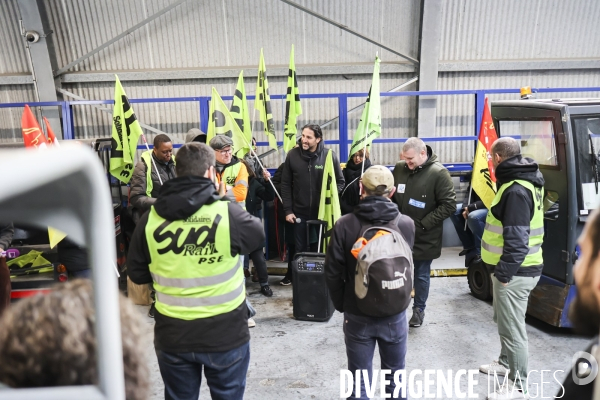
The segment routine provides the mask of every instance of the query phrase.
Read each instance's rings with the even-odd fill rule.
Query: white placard
[[[600,204],[600,188],[598,195],[596,192],[596,184],[592,182],[593,183],[586,183],[582,184],[582,191],[584,206],[585,209],[589,210],[596,209]]]

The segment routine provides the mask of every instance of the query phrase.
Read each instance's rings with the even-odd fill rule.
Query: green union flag
[[[324,253],[329,243],[329,237],[336,221],[341,217],[341,212],[333,162],[332,151],[329,150],[326,157],[324,168],[318,216],[318,220],[326,222],[325,242]]]
[[[257,83],[255,96],[256,96],[254,105],[255,109],[259,111],[259,116],[264,125],[264,131],[268,138],[270,147],[277,150],[277,143],[275,133],[273,117],[268,86],[268,82],[263,54],[263,50],[261,49]]]
[[[369,93],[357,130],[354,136],[351,148],[349,154],[350,157],[358,151],[370,145],[374,139],[381,135],[381,116],[380,93],[380,81],[379,77],[380,59],[376,57],[371,87]]]
[[[137,144],[140,136],[143,134],[142,129],[130,104],[123,88],[117,76],[115,75],[116,79],[115,84],[115,92],[113,113],[110,167],[110,173],[116,178],[126,184],[129,182],[132,176],[134,166],[133,162],[137,149]]]
[[[243,134],[244,139],[246,143],[252,143],[252,128],[250,122],[249,111],[247,103],[245,88],[243,77],[243,71],[241,71],[238,80],[236,89],[230,109],[230,113],[239,127]],[[248,145],[245,148],[239,151],[236,155],[241,158],[245,156],[249,151]]]
[[[297,117],[302,114],[302,110],[299,93],[294,58],[294,46],[292,45],[290,56],[286,101],[286,108],[283,149],[286,153],[294,147],[296,143],[297,128],[296,124]]]
[[[234,119],[215,88],[213,86],[209,113],[210,117],[207,135],[207,144],[215,135],[222,134],[229,136],[233,141],[233,153],[235,154],[239,152],[249,152],[249,147],[248,142],[245,141],[243,133]]]

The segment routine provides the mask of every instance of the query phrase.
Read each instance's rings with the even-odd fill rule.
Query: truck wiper
[[[589,135],[589,139],[591,148],[592,164],[592,169],[593,171],[595,184],[596,194],[598,194],[598,185],[599,181],[598,176],[598,158],[596,154],[592,138],[592,134],[590,133]]]

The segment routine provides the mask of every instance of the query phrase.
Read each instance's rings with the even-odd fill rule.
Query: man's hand
[[[292,213],[287,215],[286,216],[286,221],[293,224],[294,222],[295,224],[296,216]]]
[[[468,207],[464,207],[463,209],[462,216],[465,218],[463,219],[467,219],[467,218],[469,214]]]
[[[2,247],[0,247],[0,258],[4,258],[6,257],[6,253]]]
[[[225,196],[227,191],[226,192],[226,187],[225,182],[221,181],[219,184],[218,191],[219,196],[223,197]]]
[[[263,171],[263,176],[265,180],[269,181],[271,177],[271,175],[269,171],[265,169]]]
[[[507,283],[502,283],[501,281],[501,284],[505,287],[509,284]]]

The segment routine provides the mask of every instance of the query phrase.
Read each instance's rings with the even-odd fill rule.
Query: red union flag
[[[496,181],[494,168],[491,157],[491,146],[497,138],[497,135],[488,105],[488,99],[486,98],[484,104],[484,108],[481,126],[474,160],[471,185],[473,189],[481,199],[485,206],[489,209],[496,193]]]
[[[46,130],[48,135],[48,142],[53,145],[57,147],[60,147],[59,143],[51,127],[49,122],[46,117],[43,117],[44,122],[46,126]]]
[[[32,147],[37,148],[42,147],[46,147],[47,141],[45,136],[38,123],[37,119],[36,119],[28,105],[26,105],[22,116],[22,133],[25,147]]]

